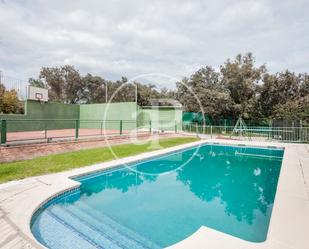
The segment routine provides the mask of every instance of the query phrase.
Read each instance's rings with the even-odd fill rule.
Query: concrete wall
[[[75,128],[76,120],[80,119],[80,128],[86,128],[114,130],[120,130],[120,120],[122,120],[122,131],[134,129],[137,127],[148,129],[149,127],[150,119],[152,122],[152,129],[169,130],[175,130],[175,122],[177,126],[177,131],[182,129],[182,108],[164,107],[160,107],[159,109],[147,108],[141,108],[134,102],[103,104],[88,104],[74,105],[58,103],[40,103],[28,100],[25,104],[25,109],[26,113],[24,115],[4,114],[0,114],[0,119],[7,119],[7,129],[9,132],[20,131],[28,131],[50,129],[70,129]],[[103,124],[102,120],[107,120]],[[58,120],[60,119],[67,119],[65,120]]]
[[[83,128],[93,128],[100,129],[101,125],[103,125],[103,129],[112,130],[120,130],[120,120],[122,120],[122,130],[130,130],[136,128],[137,109],[138,108],[135,102],[123,102],[125,103],[95,104],[84,104],[80,105],[80,118],[81,122],[80,127]],[[106,120],[103,124],[99,121]]]
[[[20,131],[28,131],[50,129],[69,129],[75,127],[75,121],[73,120],[79,119],[79,112],[80,110],[79,105],[74,105],[58,103],[41,103],[34,101],[28,100],[25,104],[25,114],[21,115],[11,114],[0,114],[0,119],[7,119],[7,128],[9,132]],[[71,121],[64,121],[62,120],[50,122],[48,119],[74,119]],[[18,120],[20,121],[13,121]]]

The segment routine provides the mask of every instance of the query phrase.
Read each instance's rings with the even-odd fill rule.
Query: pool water
[[[169,246],[186,238],[198,230],[202,225],[251,242],[261,242],[266,240],[283,154],[283,150],[274,148],[253,148],[237,146],[208,145],[198,148],[191,148],[129,165],[133,168],[122,167],[89,175],[75,179],[81,182],[80,188],[61,195],[46,204],[34,215],[31,226],[32,231],[37,240],[47,247],[52,248],[126,248],[130,249],[139,248],[160,248]],[[191,159],[186,165],[181,166],[185,161]]]

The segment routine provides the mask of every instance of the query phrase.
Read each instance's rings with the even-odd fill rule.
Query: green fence
[[[175,121],[177,126],[176,129],[180,132],[182,128],[182,109],[178,107],[144,107],[140,109],[139,108],[138,115],[138,119],[137,117],[138,122],[149,123],[151,119],[153,129],[155,130],[174,131],[175,129]]]
[[[100,125],[100,120],[124,120],[128,122],[124,125],[124,129],[132,129],[137,127],[137,123],[149,123],[150,120],[159,120],[160,124],[164,123],[165,124],[169,123],[172,125],[164,125],[166,130],[174,130],[174,122],[177,121],[178,128],[176,129],[181,130],[182,126],[182,108],[174,107],[141,108],[134,102],[91,104],[85,104],[77,105],[58,103],[41,103],[29,100],[25,102],[26,108],[25,107],[26,112],[24,115],[8,114],[0,114],[0,120],[9,120],[10,122],[7,128],[8,132],[15,132],[30,131],[45,130],[45,121],[39,122],[36,120],[55,120],[55,122],[48,123],[49,129],[74,129],[75,125],[74,123],[67,120],[85,120],[80,125],[81,128],[98,129]],[[117,122],[111,122],[106,125],[109,126],[117,128],[118,126]],[[153,124],[159,129],[160,125]]]
[[[183,123],[189,124],[192,123],[197,123],[200,125],[204,125],[202,124],[209,125],[220,125],[231,126],[235,125],[235,124],[237,120],[235,120],[231,118],[225,118],[223,117],[215,119],[212,117],[206,114],[203,115],[201,112],[183,112],[182,119]]]
[[[45,129],[45,122],[33,122],[33,120],[57,120],[57,122],[52,122],[48,124],[50,129],[67,129],[74,128],[74,123],[66,121],[71,120],[80,119],[80,110],[79,105],[56,103],[41,103],[34,101],[29,100],[25,102],[25,108],[26,112],[24,115],[8,114],[0,114],[0,120],[6,120],[10,123],[7,127],[8,132],[30,131],[43,130]]]
[[[183,131],[193,133],[206,135],[212,138],[232,138],[253,140],[274,141],[290,142],[303,143],[309,143],[309,127],[276,127],[254,126],[240,129],[240,128],[237,129],[233,126],[202,126],[195,123],[188,124],[183,124]]]
[[[88,104],[81,104],[80,107],[80,114],[79,119],[84,120],[117,120],[121,119],[124,120],[136,120],[137,112],[137,104],[134,102],[124,102],[122,103],[116,103]]]
[[[178,132],[178,128],[180,124],[176,121],[172,122],[161,122],[138,120],[102,120],[58,119],[4,119],[0,121],[0,136],[1,144],[4,145],[12,144],[22,142],[48,142],[57,141],[65,139],[77,139],[91,137],[100,137],[138,134],[169,131],[173,131]]]

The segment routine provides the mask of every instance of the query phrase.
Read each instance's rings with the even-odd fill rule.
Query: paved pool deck
[[[170,152],[203,143],[215,143],[236,145],[261,146],[269,146],[284,147],[285,151],[281,170],[273,209],[266,241],[261,243],[252,243],[203,226],[188,238],[168,248],[170,249],[273,249],[309,249],[309,144],[289,144],[270,142],[242,141],[221,140],[204,140],[157,151],[142,154],[82,168],[55,174],[33,177],[18,181],[13,181],[0,185],[0,248],[45,248],[36,241],[31,232],[30,227],[30,221],[33,214],[40,205],[58,194],[69,189],[78,187],[79,183],[68,178],[70,177],[113,167],[120,164],[127,163]]]

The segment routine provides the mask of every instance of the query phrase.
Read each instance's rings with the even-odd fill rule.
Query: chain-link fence
[[[26,100],[27,98],[27,87],[28,85],[27,80],[23,80],[12,77],[5,74],[0,69],[0,84],[2,84],[5,88],[5,89],[9,91],[11,90],[15,90],[19,99],[22,100]]]

